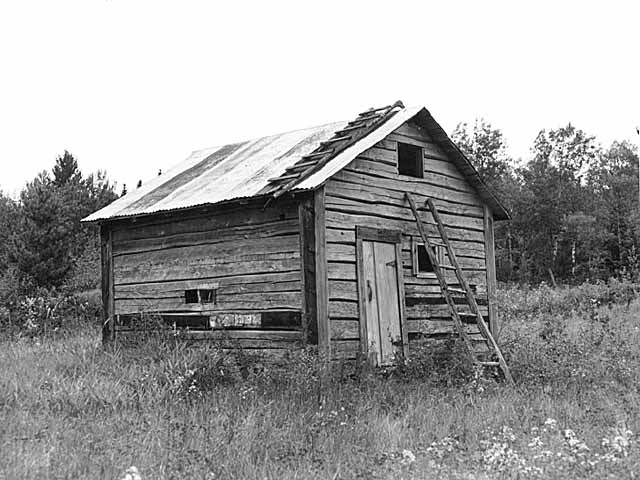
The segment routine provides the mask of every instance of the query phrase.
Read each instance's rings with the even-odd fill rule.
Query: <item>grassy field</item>
[[[600,286],[557,291],[546,288],[526,291],[505,289],[499,294],[505,324],[500,336],[517,382],[516,389],[476,375],[462,360],[444,363],[425,356],[413,359],[408,365],[391,372],[354,374],[345,366],[321,376],[309,351],[295,356],[286,372],[241,358],[245,369],[235,373],[224,366],[214,347],[191,348],[158,336],[134,349],[102,350],[97,328],[51,336],[0,341],[0,479],[54,478],[122,479],[128,467],[137,466],[143,479],[236,479],[508,478],[638,478],[640,470],[640,448],[636,436],[640,429],[640,302]]]

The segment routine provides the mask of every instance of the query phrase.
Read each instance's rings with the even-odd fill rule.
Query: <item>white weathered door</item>
[[[361,303],[364,307],[364,320],[366,324],[368,355],[375,365],[382,366],[392,364],[399,352],[398,347],[402,347],[401,315],[398,273],[398,262],[396,245],[392,243],[364,240],[362,244],[362,279],[363,287],[360,291],[366,296]]]

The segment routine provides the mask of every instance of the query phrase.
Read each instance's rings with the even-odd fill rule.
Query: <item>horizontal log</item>
[[[192,258],[188,259],[180,258],[168,259],[164,262],[157,262],[152,259],[145,263],[114,262],[114,284],[125,284],[182,280],[213,279],[253,274],[254,275],[300,271],[300,250],[289,253],[265,254],[256,255],[248,253],[231,257],[214,258],[210,257]]]
[[[408,331],[412,334],[419,333],[425,335],[458,334],[458,333],[452,320],[450,319],[407,319]],[[466,333],[479,333],[478,326],[475,324],[464,324],[463,326]]]
[[[114,242],[113,249],[115,256],[134,253],[140,253],[171,248],[202,245],[209,245],[233,242],[245,242],[249,245],[267,238],[299,234],[299,223],[297,219],[282,221],[280,220],[253,225],[247,225],[203,231],[191,232],[186,231],[172,234],[149,238],[143,238]]]
[[[472,206],[482,206],[482,202],[475,193],[462,192],[429,182],[427,179],[413,178],[409,180],[403,177],[392,178],[393,176],[389,174],[376,174],[361,172],[345,168],[336,174],[328,183],[333,180],[355,184],[385,189],[391,191],[403,193],[407,191],[413,194],[432,197],[435,201],[442,200]]]
[[[341,360],[355,360],[357,357],[360,350],[360,340],[331,340],[331,355],[332,359]]]
[[[348,263],[328,262],[327,266],[328,276],[328,280],[345,280],[356,281],[356,267],[355,263]]]
[[[332,318],[330,321],[330,331],[332,340],[358,340],[360,336],[360,324],[358,319],[336,319]]]
[[[119,285],[115,286],[115,299],[132,298],[167,298],[184,297],[184,291],[194,289],[211,287],[213,282],[201,281],[191,281]],[[272,277],[285,276],[299,279],[291,281],[257,281],[261,278],[249,277],[253,283],[231,283],[226,279],[218,283],[217,294],[220,298],[229,295],[256,293],[301,291],[301,284],[299,272],[267,275]]]
[[[484,259],[484,245],[476,242],[469,242],[458,240],[451,240],[450,243],[456,255],[460,257],[465,256]],[[355,245],[355,228],[339,228],[329,227],[326,231],[327,243],[339,243],[351,245]],[[411,247],[411,241],[412,237],[419,240],[419,235],[402,235],[402,247],[403,251],[410,251]],[[441,243],[442,239],[438,236],[434,235],[428,238]]]
[[[385,205],[409,208],[403,192],[392,191],[377,187],[336,180],[332,180],[327,186],[327,190],[326,203],[330,205],[335,204],[340,204],[340,199],[349,200],[371,205]],[[438,200],[437,205],[439,212],[443,215],[448,215],[467,216],[482,219],[483,215],[482,207],[478,205],[467,205],[449,201],[442,200]],[[424,205],[428,197],[425,195],[415,195],[415,201],[422,211],[426,211]]]
[[[117,226],[113,233],[113,241],[116,243],[124,241],[139,239],[164,237],[187,232],[198,232],[213,231],[232,227],[262,224],[269,222],[293,220],[298,219],[297,202],[287,200],[283,202],[277,202],[265,209],[264,205],[244,206],[239,206],[232,208],[214,207],[202,215],[192,215],[186,212],[174,212],[155,220],[122,226]]]
[[[415,218],[408,204],[397,202],[395,205],[379,202],[374,203],[364,202],[358,199],[348,199],[340,197],[327,197],[325,203],[327,210],[364,215],[374,215],[378,217],[387,218],[394,220],[401,219],[411,224],[415,223]],[[440,216],[446,228],[461,228],[481,231],[483,227],[483,219],[475,216],[451,215],[443,212]],[[435,223],[430,212],[425,208],[419,208],[420,216],[427,229],[432,235],[437,233]]]
[[[401,232],[406,235],[418,236],[419,234],[415,220],[410,222],[408,219],[385,217],[379,216],[372,212],[368,214],[357,214],[338,212],[331,209],[327,209],[326,214],[326,226],[333,228],[346,229],[358,225],[376,228],[396,230]],[[468,228],[454,227],[447,227],[447,233],[451,239],[469,242],[476,242],[482,244],[484,240],[483,231]]]
[[[426,171],[423,165],[423,177],[420,178],[416,177],[417,183],[424,185],[434,185],[461,192],[465,192],[471,194],[475,193],[474,188],[470,185],[466,179],[462,179],[435,171]],[[384,178],[393,179],[401,178],[398,171],[397,164],[391,165],[367,158],[363,156],[359,156],[346,167],[350,170],[376,175]]]
[[[447,160],[449,159],[445,152],[435,143],[428,142],[406,135],[397,133],[393,133],[388,136],[389,140],[397,142],[413,144],[422,147],[423,153],[426,157],[439,159],[443,160]]]
[[[351,281],[329,280],[328,284],[329,288],[329,298],[332,300],[341,300],[358,301],[358,289],[356,281]]]
[[[327,261],[349,262],[355,262],[356,258],[356,249],[355,244],[351,244],[333,243],[328,242],[326,248]]]
[[[329,303],[328,313],[330,318],[337,318],[335,319],[343,318],[350,319],[359,318],[358,311],[358,303],[353,301],[334,300],[330,300]]]
[[[396,142],[388,139],[389,138],[386,138],[375,144],[375,148],[390,150],[394,152],[396,151]]]
[[[172,311],[179,312],[212,312],[236,309],[252,310],[275,309],[300,309],[302,304],[302,296],[300,291],[296,292],[270,292],[262,294],[253,293],[224,296],[219,296],[216,303],[185,303],[184,296],[171,298],[135,298],[115,299],[115,312],[119,314],[156,311],[161,312],[168,312]]]

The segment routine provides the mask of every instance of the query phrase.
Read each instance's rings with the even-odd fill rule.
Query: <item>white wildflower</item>
[[[407,449],[403,449],[401,453],[402,457],[401,463],[405,465],[409,465],[415,462],[417,460],[416,459],[415,455],[411,451]]]
[[[142,480],[142,478],[136,466],[131,466],[126,470],[125,475],[121,480]]]

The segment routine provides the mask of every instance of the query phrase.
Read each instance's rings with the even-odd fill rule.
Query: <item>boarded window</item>
[[[423,178],[424,174],[423,161],[423,153],[421,147],[409,144],[398,142],[397,146],[398,160],[398,170],[399,174],[420,178]]]

